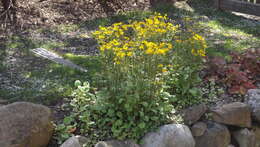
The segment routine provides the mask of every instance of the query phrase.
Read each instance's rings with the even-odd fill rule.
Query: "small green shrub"
[[[86,82],[82,83],[81,81],[77,80],[75,83],[76,89],[73,91],[71,96],[73,97],[70,101],[68,108],[69,108],[71,113],[63,119],[63,122],[58,125],[57,125],[56,129],[57,135],[55,136],[58,141],[59,145],[60,144],[77,132],[77,133],[84,134],[88,133],[89,131],[93,130],[94,126],[93,118],[94,114],[92,113],[95,109],[97,105],[96,104],[96,96],[90,92],[90,86],[88,82]]]

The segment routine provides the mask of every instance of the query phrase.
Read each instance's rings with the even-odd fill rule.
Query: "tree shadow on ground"
[[[241,16],[236,15],[232,13],[231,12],[218,10],[213,7],[213,1],[205,0],[200,0],[196,1],[188,1],[186,4],[193,10],[191,11],[186,11],[188,10],[178,8],[172,5],[160,5],[156,7],[153,8],[153,11],[157,11],[159,12],[166,13],[171,17],[175,19],[180,19],[184,16],[206,16],[209,20],[210,21],[215,21],[221,25],[222,27],[237,30],[237,29],[242,31],[248,34],[250,34],[256,37],[260,37],[260,21],[249,19],[247,19]],[[183,14],[181,15],[175,15],[177,14]]]
[[[204,15],[213,20],[215,20],[223,26],[231,29],[238,29],[248,34],[250,34],[256,37],[260,37],[260,21],[243,17],[244,16],[239,16],[227,11],[218,10],[213,7],[214,5],[214,1],[204,0],[199,0],[202,2],[198,3],[195,1],[189,1],[188,4],[194,9],[195,13],[197,13],[201,15]]]
[[[252,20],[246,19],[244,17],[238,16],[229,12],[217,10],[213,8],[213,4],[207,0],[201,0],[197,1],[187,2],[181,2],[186,8],[178,7],[174,5],[166,5],[164,4],[158,5],[151,10],[157,12],[166,14],[178,24],[182,25],[183,18],[186,17],[193,19],[193,21],[198,22],[204,22],[201,25],[203,31],[201,32],[206,39],[208,43],[208,55],[216,56],[215,55],[227,57],[228,58],[229,53],[233,51],[242,51],[248,48],[256,48],[260,46],[260,40],[258,39],[253,40],[252,38],[258,38],[260,35],[260,22]],[[216,26],[222,30],[220,31],[215,31],[207,25],[213,24],[215,28]],[[234,32],[235,34],[231,36],[227,36],[228,31]],[[246,37],[241,39],[241,34],[238,33],[242,33],[242,37]]]

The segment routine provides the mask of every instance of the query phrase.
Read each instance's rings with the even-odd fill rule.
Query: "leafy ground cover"
[[[122,22],[124,23],[133,20],[142,20],[152,15],[154,11],[166,14],[177,24],[188,22],[186,25],[199,24],[196,28],[199,33],[206,39],[208,46],[207,51],[207,55],[210,59],[216,56],[223,57],[226,61],[231,62],[233,57],[231,51],[243,52],[247,49],[252,48],[258,48],[260,45],[260,21],[256,19],[245,18],[229,12],[220,11],[213,8],[211,2],[204,0],[199,1],[177,2],[174,6],[166,5],[160,5],[154,8],[150,11],[138,11],[122,13],[113,16],[89,20],[74,24],[61,24],[48,27],[44,27],[39,29],[29,29],[4,36],[0,36],[1,58],[0,71],[0,99],[8,99],[10,102],[15,101],[29,101],[46,104],[60,112],[60,106],[65,102],[65,98],[71,98],[71,94],[75,88],[74,82],[79,79],[82,81],[89,81],[91,85],[96,85],[91,81],[95,81],[95,74],[102,72],[100,56],[98,56],[97,43],[91,36],[91,32],[95,31],[100,26],[108,26],[114,23]],[[38,47],[42,47],[55,52],[83,67],[87,68],[89,72],[85,73],[56,64],[44,59],[37,57],[30,52],[30,50]],[[206,87],[204,93],[209,97],[214,97],[213,103],[223,98],[217,96],[222,90],[215,81],[205,83]],[[67,119],[67,124],[71,121]],[[64,138],[69,137],[65,134]],[[254,83],[254,86],[260,86]]]

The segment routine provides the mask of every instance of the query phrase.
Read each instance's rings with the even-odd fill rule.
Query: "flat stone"
[[[191,128],[191,131],[193,136],[202,136],[206,130],[207,128],[207,124],[203,122],[199,122],[195,123]]]
[[[241,129],[237,131],[233,132],[232,131],[232,135],[238,143],[239,145],[239,147],[255,147],[256,145],[256,139],[255,135],[253,131],[249,131],[246,127],[245,129]]]
[[[250,107],[246,104],[239,102],[233,102],[235,103],[226,104],[221,107],[211,111],[212,113],[213,120],[220,123],[242,127],[251,127],[251,112]]]
[[[223,125],[213,122],[207,122],[207,128],[205,132],[202,136],[195,137],[196,145],[196,147],[227,147],[230,145],[231,137],[230,133],[229,132],[227,127]]]
[[[199,120],[204,113],[205,115],[205,113],[207,110],[207,106],[204,104],[199,104],[201,105],[196,105],[188,108],[183,111],[184,112],[183,115],[184,113],[183,117],[185,124],[191,125],[192,124]]]

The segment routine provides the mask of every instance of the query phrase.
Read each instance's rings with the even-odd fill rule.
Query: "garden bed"
[[[102,61],[99,57],[97,43],[92,37],[92,33],[100,26],[107,27],[115,23],[121,22],[125,23],[131,21],[141,21],[155,14],[152,11],[155,11],[168,14],[169,19],[173,20],[174,25],[192,26],[198,22],[198,28],[193,32],[197,32],[204,37],[208,46],[206,50],[207,57],[203,62],[203,69],[200,73],[200,78],[204,78],[204,83],[195,86],[201,88],[204,93],[200,99],[196,99],[198,96],[195,89],[190,91],[195,97],[188,95],[188,99],[179,100],[175,105],[178,113],[182,109],[194,104],[201,103],[207,103],[208,106],[216,106],[233,102],[244,101],[244,95],[248,89],[255,88],[259,88],[259,78],[251,73],[260,71],[252,71],[250,67],[244,67],[242,63],[250,61],[259,53],[246,54],[246,49],[253,50],[260,46],[259,33],[260,24],[259,21],[245,19],[230,13],[218,11],[208,7],[210,3],[201,0],[200,3],[192,3],[188,4],[184,2],[178,3],[183,7],[167,6],[160,6],[151,11],[142,11],[124,13],[117,15],[85,21],[78,24],[69,20],[75,16],[68,17],[68,21],[75,24],[64,24],[36,29],[28,30],[4,36],[0,46],[3,47],[5,54],[2,59],[1,72],[0,78],[2,79],[0,86],[0,99],[8,99],[9,102],[18,101],[30,101],[45,104],[54,110],[57,124],[62,124],[63,118],[68,115],[72,108],[69,103],[74,96],[71,95],[76,88],[74,85],[75,80],[88,81],[94,86],[90,90],[90,94],[100,89],[100,87],[95,87],[96,73],[102,72],[101,65]],[[56,64],[42,59],[31,54],[30,50],[39,47],[43,47],[55,52],[81,66],[87,68],[89,72],[85,73]],[[60,135],[64,135],[63,138],[58,138],[61,142],[71,134],[63,133],[70,129],[71,133],[86,135],[80,132],[79,128],[74,130],[73,126],[68,125],[70,120],[67,120],[65,130],[60,129]],[[244,81],[236,83],[241,78],[231,78],[230,82],[226,82],[228,77],[231,73],[223,66],[231,68],[235,67],[238,68],[236,73],[246,76]],[[230,53],[235,51],[243,57],[250,56],[249,60],[244,61],[236,59],[236,55]],[[99,136],[98,140],[109,138],[105,138],[111,135],[105,136]],[[95,129],[96,134],[105,133]],[[55,142],[49,146],[57,146],[56,141]],[[210,66],[208,71],[205,65]],[[239,67],[233,64],[240,64]],[[255,64],[259,67],[259,62]],[[164,67],[159,67],[165,71]],[[243,82],[248,80],[250,83]],[[200,52],[202,56],[205,53]],[[260,58],[256,56],[256,60]],[[139,127],[143,127],[141,123]]]

